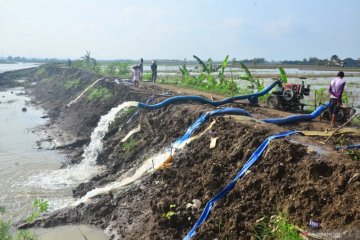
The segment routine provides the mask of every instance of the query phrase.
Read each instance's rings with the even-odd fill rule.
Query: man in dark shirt
[[[152,73],[152,82],[155,83],[157,76],[157,67],[156,60],[153,60],[151,67]]]

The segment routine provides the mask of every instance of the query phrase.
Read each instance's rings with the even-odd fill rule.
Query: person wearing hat
[[[136,87],[139,87],[140,75],[140,67],[137,65],[133,67],[133,82]]]
[[[153,83],[155,83],[157,76],[157,67],[156,60],[153,60],[151,67],[152,73],[152,78],[151,78]]]

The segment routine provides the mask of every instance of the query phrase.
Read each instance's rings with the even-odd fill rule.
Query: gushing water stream
[[[48,189],[60,189],[65,187],[74,186],[89,179],[102,171],[103,169],[102,167],[96,165],[96,161],[98,156],[101,152],[103,148],[103,139],[108,131],[110,125],[115,119],[118,114],[123,114],[128,108],[132,107],[136,107],[138,103],[134,101],[128,101],[130,102],[125,102],[110,110],[106,115],[102,116],[97,126],[94,130],[91,135],[91,140],[89,145],[85,149],[83,155],[82,154],[83,159],[81,163],[77,165],[70,166],[64,169],[60,169],[51,171],[47,171],[33,177],[30,180],[28,184],[41,184],[42,187]]]
[[[161,151],[157,154],[145,160],[136,170],[132,169],[128,171],[128,172],[124,174],[116,181],[99,188],[96,188],[90,191],[84,196],[73,204],[73,207],[83,202],[87,201],[93,197],[102,194],[109,193],[110,191],[114,191],[118,190],[127,185],[135,182],[140,179],[146,174],[148,174],[162,167],[165,162],[170,159],[175,152],[175,149],[178,150],[182,149],[187,144],[194,140],[199,138],[212,128],[216,121],[213,121],[205,130],[197,135],[187,139],[183,142],[179,143],[179,141],[177,141],[173,144],[171,149]],[[134,132],[139,131],[139,126],[137,128],[131,131],[127,136]]]

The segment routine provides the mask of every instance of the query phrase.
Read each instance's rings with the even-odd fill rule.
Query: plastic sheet
[[[196,234],[196,229],[206,220],[210,213],[212,208],[215,203],[226,195],[227,195],[229,191],[233,189],[236,183],[245,173],[258,159],[267,147],[272,140],[289,136],[293,134],[298,133],[298,131],[287,131],[289,132],[284,132],[267,137],[265,140],[255,151],[239,172],[237,174],[235,178],[219,192],[207,203],[200,217],[191,230],[187,234],[183,239],[188,240]]]
[[[336,146],[335,148],[336,150],[347,149],[359,149],[360,148],[360,144],[354,144],[356,145],[341,146]]]
[[[251,103],[255,103],[256,102],[256,98],[262,96],[266,94],[277,85],[282,83],[279,81],[274,81],[270,86],[265,89],[261,91],[256,93],[238,96],[236,96],[222,100],[218,101],[212,101],[203,97],[197,96],[177,96],[169,98],[159,103],[150,105],[150,104],[143,103],[139,103],[138,107],[144,109],[158,109],[169,105],[172,104],[180,102],[185,102],[194,101],[205,104],[208,104],[216,107],[225,104],[230,103],[237,100],[241,100],[248,99]]]
[[[314,111],[310,114],[305,114],[293,115],[286,117],[282,118],[264,119],[261,121],[268,123],[281,124],[285,124],[303,121],[306,121],[311,120],[317,117],[325,110],[330,107],[330,103],[329,102],[325,104],[320,106]]]
[[[173,147],[177,148],[175,147],[182,145],[186,140],[190,138],[191,134],[197,129],[206,121],[211,117],[215,116],[224,115],[243,115],[250,116],[250,114],[246,111],[240,108],[220,108],[222,109],[217,109],[206,113],[201,115],[187,130],[186,133],[173,144]]]

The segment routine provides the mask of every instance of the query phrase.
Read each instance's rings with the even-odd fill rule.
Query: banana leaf
[[[288,82],[286,73],[285,72],[283,68],[281,67],[279,67],[280,75],[280,79],[282,83],[287,83]]]
[[[198,61],[198,62],[201,66],[202,67],[202,71],[205,72],[210,73],[211,71],[211,69],[208,69],[207,65],[198,57],[195,55],[192,56]]]

